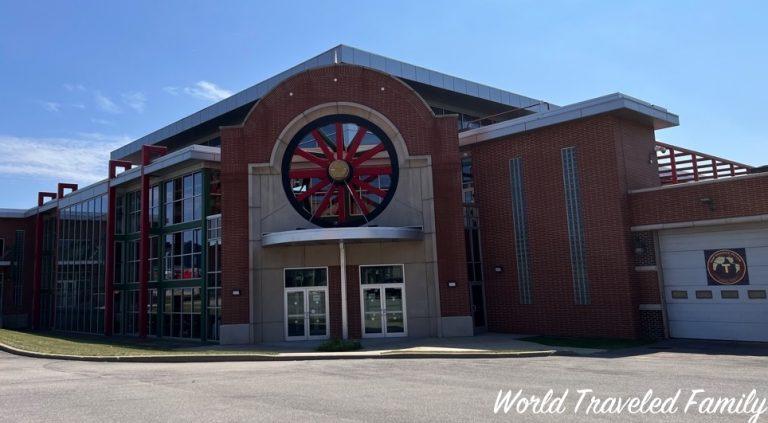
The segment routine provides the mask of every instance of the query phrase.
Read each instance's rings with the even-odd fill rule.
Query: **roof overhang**
[[[348,228],[325,228],[303,229],[262,234],[262,246],[294,245],[307,244],[319,244],[336,243],[341,241],[348,242],[369,242],[422,240],[424,236],[423,228],[419,227],[352,227]]]
[[[257,101],[286,79],[306,70],[337,64],[345,64],[356,65],[380,71],[405,80],[412,81],[459,95],[471,96],[479,101],[536,112],[548,110],[558,107],[541,100],[535,99],[410,64],[344,45],[339,45],[268,79],[254,85],[227,98],[151,133],[111,152],[111,159],[124,159],[139,152],[142,145],[150,145],[157,144],[210,122],[221,120],[220,125],[230,125],[235,124],[224,119],[228,115]]]
[[[221,158],[220,148],[198,145],[192,145],[182,149],[157,158],[144,168],[144,172],[148,174],[155,174],[192,162],[220,162]],[[129,170],[119,174],[109,182],[111,186],[117,186],[139,179],[141,175],[141,166],[137,166]]]
[[[28,210],[22,209],[10,209],[0,208],[0,218],[22,218],[27,217],[26,212]]]
[[[462,132],[458,135],[461,146],[472,144],[575,120],[606,113],[611,113],[646,123],[656,129],[661,129],[679,125],[679,117],[665,109],[620,93],[616,93],[581,102],[576,103],[543,113],[538,113]]]

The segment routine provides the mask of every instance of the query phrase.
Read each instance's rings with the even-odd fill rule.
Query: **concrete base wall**
[[[224,345],[233,344],[246,344],[251,343],[251,324],[231,324],[229,325],[222,325],[220,335],[220,344]]]
[[[471,316],[450,316],[448,317],[442,317],[442,337],[474,336],[474,331],[473,320]]]

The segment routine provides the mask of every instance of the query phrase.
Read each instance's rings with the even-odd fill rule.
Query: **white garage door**
[[[659,233],[661,258],[670,334],[671,337],[686,338],[756,341],[768,341],[768,300],[765,295],[768,288],[768,225],[752,226],[713,227],[662,231]],[[746,257],[746,274],[739,284],[730,284],[736,279],[726,280],[721,285],[707,276],[707,255],[719,250],[730,250]],[[727,270],[733,274],[737,269],[741,270],[739,263],[730,260],[726,251],[726,261],[720,260],[722,264],[730,265]],[[722,257],[721,253],[712,258]],[[721,266],[720,271],[726,270]]]

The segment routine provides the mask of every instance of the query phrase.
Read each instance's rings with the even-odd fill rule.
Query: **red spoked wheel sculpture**
[[[334,115],[319,119],[302,128],[288,145],[282,163],[283,187],[291,203],[298,212],[312,223],[325,227],[338,227],[359,226],[367,224],[380,214],[392,199],[398,182],[398,162],[394,146],[384,132],[374,124],[356,116],[344,115]]]

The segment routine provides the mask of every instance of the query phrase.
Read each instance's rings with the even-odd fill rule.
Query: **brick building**
[[[677,116],[660,107],[618,93],[562,107],[340,45],[286,71],[112,152],[107,179],[84,188],[61,182],[55,192],[40,193],[37,207],[26,210],[0,209],[0,287],[2,325],[110,335],[150,336],[228,343],[248,343],[329,338],[467,336],[483,331],[617,338],[681,337],[768,341],[768,217],[766,174],[746,165],[658,142],[654,131],[679,124]]]

